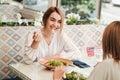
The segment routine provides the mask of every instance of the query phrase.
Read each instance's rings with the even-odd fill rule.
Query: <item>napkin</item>
[[[87,68],[91,66],[89,65],[84,62],[77,60],[72,60],[74,65],[75,65],[81,68]]]

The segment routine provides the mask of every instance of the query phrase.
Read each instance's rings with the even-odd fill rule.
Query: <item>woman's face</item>
[[[48,19],[47,21],[46,28],[52,31],[54,31],[60,29],[61,24],[62,20],[61,16],[56,12],[55,12],[51,13],[51,14]]]

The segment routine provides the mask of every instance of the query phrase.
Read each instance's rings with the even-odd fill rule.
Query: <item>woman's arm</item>
[[[31,32],[30,31],[26,37],[25,44],[25,49],[24,62],[28,64],[32,63],[35,59],[36,60],[38,52],[39,52],[38,48],[39,42],[37,42],[38,38],[37,39],[35,43],[35,39],[34,39],[36,34]]]

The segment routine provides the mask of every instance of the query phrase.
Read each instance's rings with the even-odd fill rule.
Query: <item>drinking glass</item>
[[[101,62],[103,59],[103,52],[101,47],[96,47],[94,51],[96,60],[98,61],[96,62]]]

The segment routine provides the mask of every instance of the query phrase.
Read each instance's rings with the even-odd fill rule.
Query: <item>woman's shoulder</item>
[[[97,65],[98,67],[109,68],[110,68],[111,65],[111,67],[115,64],[113,59],[106,59],[104,60]]]
[[[106,64],[110,64],[114,63],[114,59],[110,58],[103,60],[103,63]]]

